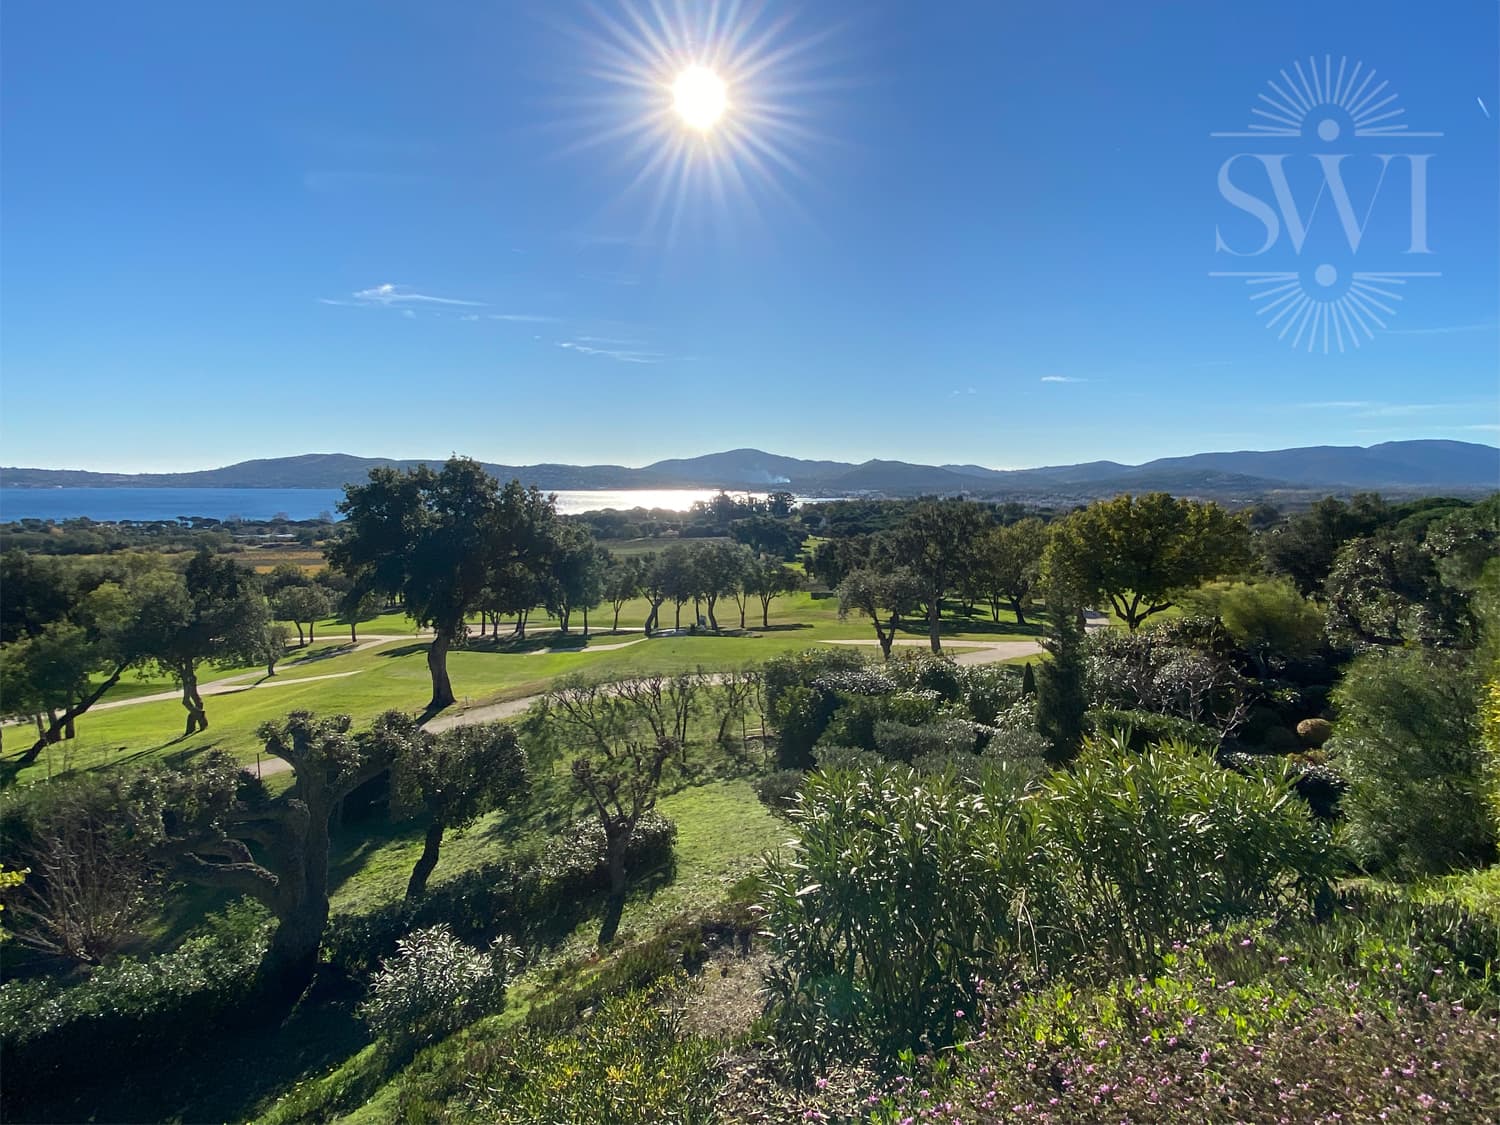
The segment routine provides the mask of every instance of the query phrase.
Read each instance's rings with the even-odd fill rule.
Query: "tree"
[[[484,591],[495,575],[516,564],[524,566],[544,557],[555,512],[553,501],[513,480],[502,488],[473,460],[454,456],[437,473],[425,466],[404,472],[384,467],[373,469],[367,484],[347,486],[339,508],[346,518],[342,536],[328,548],[328,560],[357,587],[400,597],[417,623],[435,631],[427,653],[432,688],[431,711],[456,702],[447,667],[447,653],[465,634],[465,618],[479,608]]]
[[[43,624],[35,624],[40,613],[33,613],[35,630],[0,647],[0,706],[6,714],[36,718],[39,739],[19,758],[19,766],[36,762],[43,748],[73,734],[76,721],[118,683],[124,672],[142,657],[142,639],[138,627],[143,592],[151,585],[123,574],[123,582],[105,582],[82,595],[70,584],[75,599],[64,611],[66,615]],[[156,580],[174,580],[159,571]]]
[[[757,515],[732,522],[729,526],[730,536],[737,542],[745,545],[757,554],[769,554],[786,561],[794,559],[805,538],[805,533],[788,519]]]
[[[1052,658],[1041,663],[1036,677],[1037,729],[1050,742],[1052,763],[1061,764],[1076,756],[1082,744],[1087,706],[1083,613],[1079,577],[1069,570],[1065,558],[1049,555],[1043,574],[1049,627],[1043,644]]]
[[[1007,525],[998,525],[987,530],[975,546],[974,581],[990,606],[993,621],[998,622],[1002,600],[1009,602],[1019,625],[1026,626],[1025,609],[1040,578],[1042,558],[1046,548],[1048,532],[1042,520],[1032,517]]]
[[[189,562],[182,577],[162,575],[143,585],[141,610],[132,632],[139,661],[151,663],[178,682],[187,716],[184,737],[209,727],[198,685],[198,669],[203,663],[244,664],[259,662],[264,655],[268,610],[254,576],[240,568],[232,559],[213,556],[203,549]]]
[[[316,620],[329,615],[332,609],[328,595],[321,588],[310,584],[285,586],[270,598],[271,611],[276,619],[292,622],[298,632],[299,646],[313,643]],[[305,639],[302,624],[305,620],[308,626]]]
[[[285,626],[278,622],[272,622],[267,624],[262,637],[262,647],[260,659],[265,663],[268,677],[274,677],[276,673],[276,664],[284,655],[288,645],[289,635]]]
[[[1333,643],[1356,649],[1401,647],[1407,643],[1435,647],[1461,647],[1474,643],[1476,625],[1466,593],[1444,582],[1433,554],[1421,544],[1389,535],[1350,541],[1341,548],[1325,583],[1327,635]]]
[[[258,782],[225,758],[212,758],[201,767],[179,774],[175,787],[165,787],[156,826],[158,857],[171,861],[178,876],[200,884],[252,896],[271,910],[277,923],[262,971],[267,983],[286,996],[300,995],[313,975],[329,912],[328,866],[331,818],[346,796],[422,746],[415,719],[394,710],[379,717],[369,730],[352,736],[347,714],[318,718],[308,711],[295,711],[279,722],[263,724],[258,731],[267,752],[289,762],[295,781],[284,797],[271,801]]]
[[[695,584],[705,599],[710,627],[716,632],[720,629],[715,612],[718,599],[725,595],[734,595],[741,587],[743,576],[752,562],[744,547],[723,543],[713,543],[700,548],[694,556]]]
[[[1332,568],[1339,551],[1349,541],[1370,536],[1390,519],[1390,515],[1379,495],[1361,494],[1348,503],[1330,496],[1315,503],[1309,511],[1288,520],[1283,526],[1272,529],[1259,538],[1258,543],[1269,569],[1289,577],[1303,596],[1310,596],[1320,591]]]
[[[618,631],[620,613],[626,603],[641,595],[644,566],[642,557],[635,555],[617,556],[606,553],[607,564],[605,568],[603,594],[605,600],[609,602],[614,614],[612,631]]]
[[[0,586],[4,591],[4,598],[0,600],[0,643],[8,644],[38,633],[48,624],[61,621],[68,617],[78,598],[76,571],[61,560],[10,549],[0,556]]]
[[[883,657],[888,661],[901,617],[912,612],[921,600],[922,587],[915,575],[905,567],[885,572],[861,568],[850,572],[838,586],[840,618],[846,617],[851,610],[863,613],[872,620]],[[887,624],[882,627],[881,614],[887,615]]]
[[[799,588],[800,579],[796,571],[771,557],[762,557],[747,568],[744,579],[747,591],[759,599],[762,610],[762,628],[769,628],[769,606],[774,599]]]
[[[338,617],[341,623],[348,624],[350,628],[351,644],[358,644],[357,628],[359,623],[373,619],[383,611],[386,601],[384,596],[373,591],[361,590],[357,587],[351,586],[339,599],[337,605]]]
[[[596,543],[586,525],[571,521],[558,525],[549,554],[549,571],[546,583],[546,605],[559,619],[561,632],[568,633],[571,614],[575,608],[581,609],[584,616],[584,634],[588,633],[587,612],[603,600],[607,554]]]
[[[1057,524],[1047,553],[1070,571],[1084,602],[1106,597],[1132,632],[1151,615],[1172,607],[1172,593],[1230,573],[1248,560],[1248,534],[1243,525],[1216,504],[1178,499],[1161,492],[1138,498],[1126,495],[1095,503]]]
[[[972,566],[975,543],[989,524],[988,516],[980,506],[968,500],[922,501],[915,505],[889,539],[889,549],[892,556],[910,569],[920,584],[927,613],[930,646],[933,652],[941,652],[940,621],[942,599]]]
[[[648,602],[648,611],[644,626],[644,632],[647,637],[652,636],[657,626],[660,608],[670,593],[669,582],[672,576],[670,571],[661,558],[654,553],[649,553],[641,558],[641,590]]]
[[[681,630],[680,618],[682,606],[694,597],[696,580],[693,556],[685,545],[678,543],[665,549],[657,561],[654,577],[667,597],[673,601],[676,610],[674,630]]]
[[[1234,584],[1214,597],[1213,607],[1229,631],[1255,660],[1262,678],[1268,677],[1271,658],[1304,659],[1316,654],[1323,642],[1323,619],[1317,608],[1300,595],[1292,582],[1285,578],[1252,584]]]
[[[454,728],[427,739],[420,752],[401,755],[396,761],[392,789],[397,810],[409,812],[423,810],[429,815],[423,850],[410,876],[406,896],[410,900],[421,897],[439,860],[441,846],[446,830],[465,828],[486,813],[503,808],[528,791],[528,762],[513,727],[502,722]]]
[[[557,685],[544,699],[545,714],[579,736],[582,749],[570,765],[574,782],[597,816],[606,841],[606,857],[610,883],[609,903],[599,937],[600,945],[614,938],[623,910],[627,885],[626,858],[631,840],[642,817],[655,808],[664,769],[679,748],[669,737],[638,737],[626,708],[632,705],[615,690],[598,684],[574,680]]]

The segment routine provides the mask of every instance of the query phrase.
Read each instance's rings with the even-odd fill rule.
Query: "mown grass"
[[[391,708],[419,712],[431,697],[425,639],[395,640],[356,651],[345,634],[326,627],[315,644],[294,651],[278,665],[276,678],[266,678],[262,667],[203,668],[201,685],[242,675],[231,691],[204,696],[210,729],[187,738],[180,737],[186,715],[177,697],[91,711],[77,721],[77,738],[49,747],[35,764],[20,771],[16,778],[24,783],[83,769],[108,768],[157,757],[186,762],[213,747],[253,765],[260,747],[255,728],[296,709],[349,714],[360,724]],[[612,622],[593,617],[591,635],[584,637],[577,619],[569,636],[546,632],[546,620],[534,620],[528,640],[472,636],[468,645],[449,654],[450,675],[459,699],[456,712],[542,693],[559,676],[576,672],[608,679],[644,674],[747,667],[827,639],[873,639],[873,631],[861,620],[840,621],[832,599],[815,599],[804,591],[773,605],[772,628],[709,634],[644,637],[639,633],[599,631]],[[985,618],[945,618],[945,636],[952,639],[1003,640],[1034,639],[1033,626],[1019,628],[1012,617],[997,624]],[[105,703],[177,689],[149,671],[130,675]],[[622,627],[646,615],[643,601],[632,615],[622,614]],[[368,636],[395,634],[383,624],[361,629]],[[12,749],[31,741],[15,727]],[[925,638],[924,629],[914,624],[905,635]],[[727,610],[720,614],[721,625],[738,624]]]

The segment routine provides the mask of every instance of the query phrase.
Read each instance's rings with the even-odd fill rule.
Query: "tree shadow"
[[[809,629],[813,628],[812,623],[801,622],[783,623],[766,626],[752,626],[748,631],[754,633],[781,632]]]
[[[425,653],[430,645],[426,642],[403,645],[395,648],[382,649],[378,655],[385,658],[397,658],[421,652]]]

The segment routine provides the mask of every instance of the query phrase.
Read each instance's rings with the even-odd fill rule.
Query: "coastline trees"
[[[889,537],[889,553],[909,568],[920,584],[928,622],[930,647],[934,653],[941,652],[940,617],[943,598],[973,564],[974,545],[989,523],[988,513],[977,503],[961,500],[923,501],[914,506],[903,522]]]

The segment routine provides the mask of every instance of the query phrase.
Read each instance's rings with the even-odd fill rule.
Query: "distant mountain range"
[[[484,467],[501,479],[517,478],[546,490],[630,489],[684,487],[741,490],[783,488],[805,496],[899,496],[964,494],[976,497],[1063,501],[1153,490],[1225,499],[1247,499],[1289,492],[1344,492],[1367,490],[1394,493],[1480,493],[1500,489],[1500,449],[1488,445],[1444,440],[1413,440],[1369,446],[1318,446],[1269,451],[1218,452],[1159,459],[1135,466],[1106,461],[1018,470],[997,470],[971,464],[934,466],[875,459],[860,464],[784,457],[754,449],[741,449],[691,458],[664,460],[642,467],[546,464],[519,466],[488,464]],[[411,467],[423,462],[327,453],[248,461],[205,471],[153,474],[124,474],[0,467],[0,484],[7,488],[105,487],[335,488],[364,479],[375,466]]]

